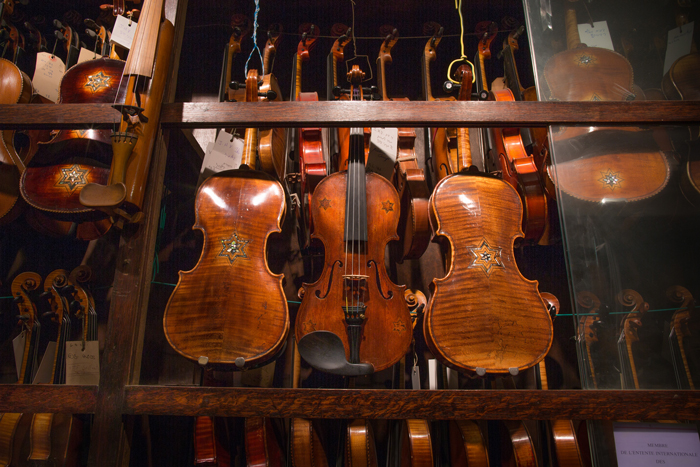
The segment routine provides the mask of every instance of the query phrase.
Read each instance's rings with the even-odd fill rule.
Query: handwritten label
[[[367,170],[381,175],[388,179],[392,177],[393,168],[397,157],[398,145],[398,128],[372,128],[369,154],[366,166]]]
[[[81,47],[80,52],[77,63],[79,64],[86,61],[102,58],[101,54],[97,54],[92,50],[87,49],[83,47]]]
[[[57,343],[51,340],[48,344],[37,371],[32,382],[34,384],[44,384],[51,383],[53,366],[56,354]]]
[[[594,22],[592,27],[590,23],[578,24],[578,29],[581,42],[586,44],[589,47],[594,47],[605,48],[614,51],[614,49],[609,30],[606,21],[602,21],[598,22]]]
[[[647,467],[663,465],[676,467],[695,466],[700,465],[700,440],[696,426],[683,424],[643,423],[613,423],[614,435],[618,467]]]
[[[60,83],[65,71],[65,65],[60,58],[47,52],[39,52],[36,56],[36,64],[35,71],[32,83],[36,92],[50,101],[55,102],[58,100]]]
[[[83,341],[67,341],[65,350],[66,354],[66,384],[71,385],[98,385],[100,372],[99,369],[99,341],[84,341],[85,346],[83,349]]]
[[[137,23],[124,16],[117,16],[110,40],[125,48],[130,49],[132,44],[137,25]]]
[[[20,374],[24,353],[25,346],[26,342],[26,331],[22,329],[22,332],[16,337],[12,340],[16,367],[17,377],[19,381]]]
[[[244,145],[244,140],[224,131],[220,131],[214,143],[208,143],[200,172],[200,183],[210,176],[214,174],[225,170],[236,169],[240,167]]]
[[[665,56],[663,73],[666,74],[675,61],[681,57],[690,53],[691,49],[693,36],[694,22],[689,23],[668,32],[667,48]]]

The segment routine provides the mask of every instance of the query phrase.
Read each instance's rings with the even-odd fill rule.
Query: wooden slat
[[[128,386],[126,390],[125,411],[130,414],[178,415],[183,416],[208,415],[249,417],[258,416],[281,417],[411,419],[606,419],[610,420],[627,419],[647,420],[670,419],[700,419],[700,392],[671,390],[553,390],[549,391],[527,390],[445,390],[441,391],[332,389],[276,389]]]
[[[421,102],[321,102],[222,103],[218,102],[177,103],[163,104],[161,125],[168,128],[217,128],[229,126],[257,126],[262,128],[275,126],[302,127],[312,125],[337,126],[456,126],[485,127],[497,125],[530,127],[551,124],[602,124],[609,125],[686,124],[700,121],[700,102],[681,101],[613,102]],[[0,106],[0,129],[41,128],[59,129],[66,128],[110,128],[119,118],[119,114],[107,104],[15,104]]]
[[[38,385],[2,384],[0,388],[0,413],[11,412],[68,413],[95,413],[97,386]]]

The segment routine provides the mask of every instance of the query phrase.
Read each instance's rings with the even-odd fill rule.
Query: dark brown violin
[[[415,144],[416,134],[414,128],[398,128],[398,153],[392,177],[392,182],[400,196],[399,245],[401,256],[401,262],[405,259],[416,259],[420,257],[428,246],[431,234],[428,216],[428,202],[430,194],[426,181],[424,171],[418,165],[415,150]],[[377,82],[384,101],[393,100],[408,100],[406,99],[390,99],[387,92],[385,68],[386,64],[392,62],[391,50],[398,40],[398,31],[394,29],[392,34],[388,35],[382,43],[377,60]]]
[[[208,416],[198,416],[195,420],[194,443],[195,448],[194,461],[195,466],[208,467],[230,467],[230,454],[226,448],[218,441],[216,418]]]
[[[648,143],[644,141],[645,132],[637,128],[618,129],[602,128],[567,127],[553,132],[553,144],[558,152],[556,170],[549,169],[550,177],[561,190],[578,199],[595,202],[606,200],[636,201],[656,195],[667,185],[670,175],[670,167],[665,155],[656,148],[653,139]],[[551,57],[545,65],[544,75],[551,92],[550,100],[577,101],[632,100],[636,97],[633,91],[633,74],[631,65],[623,56],[607,49],[586,46],[580,42],[575,10],[569,9],[566,13],[567,50]],[[596,144],[591,146],[585,142],[595,140]],[[581,147],[586,148],[587,153],[582,153]]]
[[[436,237],[443,237],[452,259],[449,263],[447,276],[433,280],[434,291],[424,317],[424,333],[427,345],[435,357],[444,364],[460,371],[475,372],[479,375],[508,373],[513,374],[533,366],[543,359],[552,344],[552,321],[537,288],[537,281],[526,280],[519,272],[513,253],[513,242],[521,235],[522,204],[516,190],[505,181],[469,172],[471,153],[463,150],[460,154],[460,173],[445,178],[437,184],[430,199],[431,224]],[[461,77],[463,86],[467,86],[469,73],[464,72]],[[466,137],[463,132],[458,138]]]
[[[283,458],[281,450],[275,436],[270,418],[258,417],[253,417],[245,419],[245,432],[246,430],[245,442],[246,462],[248,467],[283,467]]]
[[[31,384],[36,370],[41,326],[35,302],[35,298],[41,290],[41,276],[32,272],[25,272],[20,274],[13,280],[11,290],[19,311],[18,317],[24,341],[22,361],[19,373],[18,384]],[[28,455],[25,441],[28,437],[32,419],[31,414],[13,413],[3,413],[0,418],[0,465],[6,466],[13,465],[21,465],[25,463]]]
[[[234,14],[231,21],[232,32],[226,50],[226,66],[224,76],[225,89],[227,90],[225,100],[230,102],[241,101],[245,101],[245,88],[238,89],[230,86],[233,79],[232,71],[234,58],[241,50],[241,42],[246,36],[250,34],[251,28],[250,19],[241,14]]]
[[[302,358],[318,369],[333,373],[351,375],[365,374],[387,368],[397,362],[406,352],[412,340],[411,318],[403,294],[404,286],[398,286],[391,282],[384,266],[386,244],[396,238],[399,199],[395,189],[385,178],[373,173],[365,173],[363,128],[352,128],[350,136],[350,159],[348,171],[330,175],[321,181],[316,188],[310,208],[315,227],[312,237],[322,242],[325,248],[325,266],[320,278],[312,284],[304,284],[299,293],[302,300],[296,319],[296,336]],[[348,75],[351,84],[351,96],[353,101],[363,100],[361,82],[364,75],[356,65]]]
[[[260,130],[258,154],[262,170],[281,181],[285,179],[286,171],[286,128],[272,128]],[[282,26],[274,23],[268,31],[268,40],[264,50],[263,71],[263,82],[260,88],[260,93],[264,95],[263,100],[269,100],[282,101],[282,94],[276,78],[272,73],[275,56],[282,36]]]
[[[281,184],[265,173],[254,170],[258,136],[257,128],[247,128],[241,168],[217,173],[205,181],[198,190],[195,205],[197,221],[194,227],[203,231],[204,245],[198,264],[190,271],[180,273],[179,280],[167,304],[164,316],[165,337],[176,351],[191,360],[217,365],[235,365],[240,369],[258,366],[277,356],[283,348],[290,324],[286,298],[282,288],[283,275],[272,274],[267,264],[266,247],[268,237],[273,233],[281,231],[281,222],[285,213],[285,195]],[[246,102],[258,102],[258,70],[250,70],[246,82]]]
[[[449,422],[450,444],[450,458],[452,467],[489,467],[489,459],[485,441],[482,433],[477,423],[470,420],[453,420]]]

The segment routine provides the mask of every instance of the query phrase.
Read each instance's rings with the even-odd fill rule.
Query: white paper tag
[[[26,332],[24,329],[18,336],[13,339],[13,348],[15,360],[17,376],[19,381],[20,376],[20,372],[24,355],[24,351],[26,342]]]
[[[66,385],[98,385],[100,376],[99,365],[99,341],[85,341],[85,349],[83,349],[83,341],[66,341]]]
[[[244,145],[244,140],[224,131],[220,131],[214,143],[208,143],[200,172],[200,183],[211,175],[225,170],[236,169],[240,167]]]
[[[419,368],[418,366],[413,366],[411,372],[412,389],[418,390],[421,389],[421,384]]]
[[[437,383],[437,360],[433,359],[428,359],[429,379],[429,389],[434,390],[438,388]]]
[[[47,52],[39,52],[36,56],[36,67],[32,83],[36,92],[50,101],[55,102],[58,100],[60,83],[65,71],[65,65],[60,58]]]
[[[585,44],[589,47],[594,47],[605,48],[614,51],[613,45],[607,23],[606,21],[593,22],[593,27],[590,23],[578,24],[578,29],[581,42]]]
[[[136,21],[130,21],[129,18],[120,15],[116,17],[114,28],[113,28],[110,41],[116,43],[125,48],[130,49],[132,44],[137,25]]]
[[[102,58],[101,54],[97,54],[92,50],[91,50],[81,47],[80,52],[78,59],[77,64],[79,64],[86,61]]]
[[[650,423],[617,423],[613,424],[616,453],[618,467],[655,467],[660,465],[677,467],[694,466],[700,465],[700,438],[696,427],[692,425],[682,424]]]
[[[667,47],[665,56],[663,73],[666,74],[674,62],[679,58],[690,53],[691,49],[693,36],[694,22],[690,22],[668,32]]]
[[[32,382],[34,384],[43,384],[52,383],[51,379],[57,344],[55,341],[50,341],[47,346],[40,364]]]
[[[381,175],[388,179],[391,179],[394,165],[397,157],[398,145],[398,128],[372,128],[372,132],[370,138],[370,145],[369,154],[366,166],[367,170]]]

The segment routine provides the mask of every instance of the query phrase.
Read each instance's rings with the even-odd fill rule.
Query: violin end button
[[[204,356],[200,356],[198,359],[198,364],[203,367],[205,367],[208,363],[208,357]]]
[[[510,375],[515,376],[517,376],[519,373],[519,369],[517,368],[509,368],[509,371]]]
[[[476,368],[476,371],[475,369],[477,375],[482,377],[486,375],[486,371],[485,368],[484,368],[478,367],[480,368]]]
[[[235,362],[236,368],[237,366],[240,370],[241,369],[244,367],[245,363],[245,358],[243,357],[238,357],[237,359],[236,357],[234,364]]]

